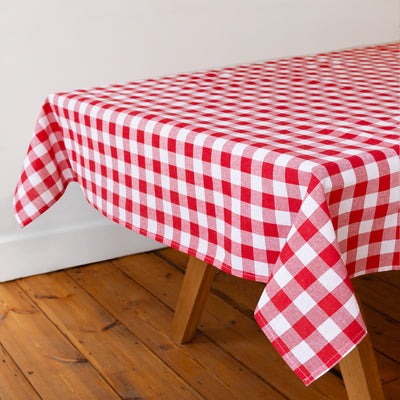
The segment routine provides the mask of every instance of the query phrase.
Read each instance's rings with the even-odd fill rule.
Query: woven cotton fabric
[[[241,277],[265,282],[266,286],[255,312],[256,319],[265,333],[289,365],[307,385],[334,365],[364,337],[366,331],[350,281],[352,277],[372,272],[399,269],[400,216],[399,43],[392,43],[309,56],[262,62],[49,95],[42,108],[15,193],[15,212],[20,225],[24,227],[44,212],[62,196],[69,182],[78,182],[88,202],[108,218],[130,229],[206,261],[227,272]]]

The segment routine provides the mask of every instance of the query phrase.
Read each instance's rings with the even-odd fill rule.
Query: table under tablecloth
[[[350,281],[352,277],[372,272],[399,269],[400,172],[399,87],[399,43],[392,43],[309,56],[255,63],[49,95],[42,108],[14,197],[16,215],[21,226],[27,225],[45,211],[62,196],[69,182],[78,182],[88,202],[110,219],[128,228],[194,256],[236,276],[265,282],[266,286],[255,312],[255,317],[269,339],[297,375],[308,384],[332,367],[365,336],[366,330]]]

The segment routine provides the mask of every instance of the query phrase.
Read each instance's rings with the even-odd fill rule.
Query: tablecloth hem
[[[20,199],[18,204],[15,200],[15,195],[14,198],[14,203],[13,205],[15,213],[15,217],[17,222],[21,228],[25,227],[35,220],[41,215],[43,214],[55,204],[64,194],[69,184],[73,182],[77,182],[77,178],[68,178],[63,181],[63,188],[55,196],[54,194],[54,199],[50,202],[46,203],[33,214],[31,215],[26,215],[23,219],[21,216],[21,212],[19,212],[19,208],[23,209]],[[19,190],[17,185],[16,192]]]
[[[285,361],[294,372],[303,382],[307,386],[326,373],[346,356],[351,351],[358,345],[367,334],[367,330],[364,330],[358,333],[349,339],[352,342],[340,348],[335,356],[328,360],[323,367],[318,368],[311,373],[302,365],[298,366],[298,362],[294,363],[283,348],[273,339],[276,337],[276,333],[271,330],[267,325],[267,321],[261,313],[256,309],[254,316],[257,322],[260,326],[265,334]]]
[[[312,382],[316,380],[327,372],[332,368],[352,351],[366,336],[367,335],[367,331],[365,331],[358,334],[352,339],[353,343],[352,345],[341,348],[341,356],[336,359],[336,357],[332,359],[332,365],[326,368],[317,369],[313,375],[310,379],[303,380],[306,386],[309,386]]]

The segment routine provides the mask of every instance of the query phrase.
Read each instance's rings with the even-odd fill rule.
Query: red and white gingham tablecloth
[[[206,261],[225,271],[241,277],[265,282],[266,286],[255,312],[256,319],[270,340],[297,375],[308,384],[332,367],[364,337],[366,331],[350,281],[351,277],[372,272],[399,269],[400,140],[399,121],[399,43],[393,43],[311,56],[256,63],[200,72],[49,95],[42,108],[15,194],[15,212],[21,226],[27,225],[45,211],[62,196],[69,182],[77,181],[89,203],[110,219],[133,230]]]

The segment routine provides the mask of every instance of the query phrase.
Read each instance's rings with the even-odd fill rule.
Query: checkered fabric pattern
[[[251,64],[49,95],[41,111],[15,194],[15,212],[21,227],[29,224],[61,197],[69,182],[78,182],[88,202],[110,219],[126,227],[206,261],[227,272],[245,278],[267,282],[255,314],[260,326],[293,370],[308,384],[329,369],[362,339],[366,331],[349,279],[357,275],[399,268],[400,141],[399,124],[399,44],[393,43],[308,56]]]

